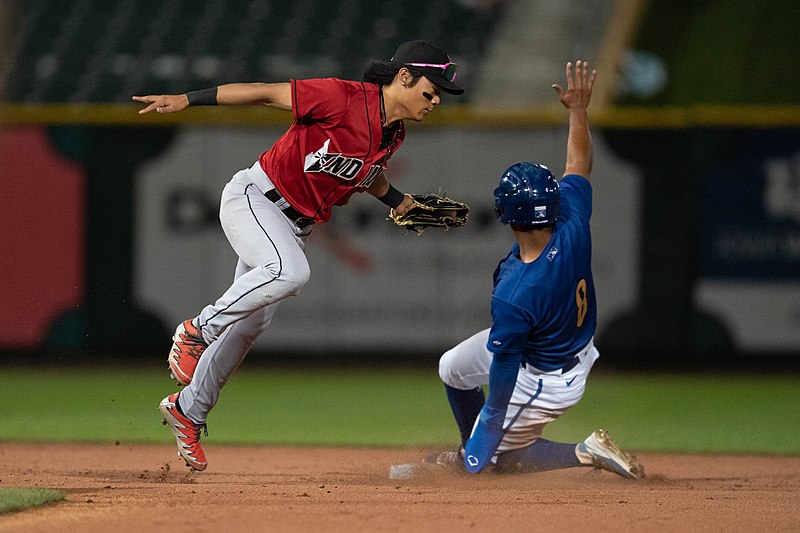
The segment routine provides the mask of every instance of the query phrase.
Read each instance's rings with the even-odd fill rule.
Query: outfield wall
[[[54,344],[57,349],[93,347],[92,317],[113,318],[121,309],[140,308],[162,326],[161,330],[134,327],[130,342],[149,339],[160,346],[163,333],[220,294],[232,280],[235,258],[220,230],[216,215],[221,189],[234,172],[249,165],[286,127],[269,119],[259,126],[251,114],[189,116],[184,124],[168,118],[170,133],[160,140],[160,128],[140,129],[130,117],[98,106],[95,113],[20,106],[5,114],[0,179],[3,202],[13,207],[2,220],[3,275],[13,281],[2,286],[3,298],[16,310],[15,329],[0,333],[0,349],[35,349]],[[714,114],[713,109],[654,111],[645,124],[638,115],[623,112],[598,117],[595,128],[594,265],[599,304],[599,339],[620,317],[646,315],[675,339],[686,335],[679,318],[689,305],[711,315],[728,333],[734,350],[800,355],[800,175],[797,109],[786,112],[740,109],[732,114]],[[513,162],[530,159],[545,163],[559,175],[564,164],[566,129],[559,113],[547,110],[528,118],[457,114],[445,110],[431,127],[411,125],[404,148],[393,158],[390,177],[402,190],[417,192],[443,191],[472,205],[473,217],[466,228],[406,235],[386,221],[384,206],[360,194],[345,207],[335,209],[331,223],[315,227],[308,251],[313,277],[300,296],[284,303],[258,350],[324,353],[330,349],[375,352],[437,352],[488,325],[492,270],[511,242],[510,232],[493,220],[491,192],[500,172]],[[627,133],[636,152],[645,145],[652,129],[668,131],[677,144],[692,136],[687,150],[658,168],[665,179],[618,147],[618,131]],[[688,228],[677,228],[678,238],[652,241],[653,222],[670,232],[670,213],[683,213],[681,203],[688,198],[697,203]],[[688,287],[690,301],[669,309],[672,276]],[[97,182],[108,189],[129,191],[99,205],[113,216],[97,218]],[[631,334],[642,337],[635,350],[663,344],[665,336],[645,330]],[[154,148],[141,164],[119,157],[149,142]],[[93,136],[107,140],[102,150],[80,149]],[[85,229],[95,224],[112,236],[92,249],[98,232]],[[89,318],[67,321],[58,317],[88,308]],[[54,144],[41,155],[24,155],[47,139]],[[703,162],[670,167],[684,158]],[[105,326],[112,344],[120,335]],[[85,123],[72,130],[76,115]],[[52,130],[40,123],[64,124]]]
[[[333,347],[355,350],[438,350],[488,326],[492,272],[512,241],[511,231],[494,220],[492,192],[501,171],[519,159],[546,162],[560,176],[564,165],[565,130],[525,131],[444,130],[414,130],[391,162],[390,177],[400,190],[415,192],[443,192],[467,202],[474,209],[468,226],[444,232],[431,230],[419,236],[397,229],[386,218],[386,208],[369,196],[359,195],[345,207],[335,208],[331,223],[314,227],[308,251],[313,276],[299,297],[284,301],[269,332],[258,342],[258,347],[318,351]],[[137,197],[136,274],[136,296],[147,308],[156,309],[170,323],[185,319],[221,293],[231,282],[236,261],[215,219],[221,188],[234,172],[252,164],[262,149],[268,146],[283,130],[260,130],[190,128],[179,133],[170,149],[144,167],[138,177]],[[636,286],[636,215],[638,191],[634,170],[614,158],[599,142],[596,161],[595,270],[602,305],[601,320],[632,304]]]

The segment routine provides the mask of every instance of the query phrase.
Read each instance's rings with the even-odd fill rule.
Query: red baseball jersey
[[[354,193],[364,191],[387,167],[389,158],[403,142],[405,132],[402,121],[396,131],[393,140],[384,149],[380,148],[382,137],[381,106],[379,85],[331,78],[324,79],[291,80],[293,123],[285,134],[280,137],[270,149],[261,154],[259,162],[273,184],[296,210],[320,223],[329,220],[332,206],[345,204]]]

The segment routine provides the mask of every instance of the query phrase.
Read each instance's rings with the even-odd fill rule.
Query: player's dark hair
[[[384,61],[372,61],[366,68],[362,76],[362,81],[379,85],[387,85],[391,83],[399,70],[405,65]],[[409,87],[415,85],[422,76],[420,72],[409,69],[412,77]]]

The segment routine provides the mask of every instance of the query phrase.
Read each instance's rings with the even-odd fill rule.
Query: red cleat
[[[171,371],[171,377],[176,380],[179,385],[186,386],[191,382],[198,361],[202,354],[208,346],[202,336],[200,330],[193,325],[191,319],[185,321],[178,326],[173,337],[173,344],[170,352],[168,358],[169,367]]]
[[[169,425],[176,439],[180,456],[192,470],[199,471],[206,470],[207,462],[204,451],[200,443],[200,432],[206,426],[196,424],[180,413],[177,404],[179,393],[176,392],[163,399],[160,404],[159,408],[164,417],[164,424]]]

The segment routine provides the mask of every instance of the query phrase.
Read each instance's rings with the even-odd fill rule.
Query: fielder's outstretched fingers
[[[188,98],[184,95],[151,95],[147,96],[133,96],[132,99],[139,102],[147,103],[150,105],[139,111],[140,115],[154,110],[160,113],[167,113],[176,112],[188,107]]]
[[[152,96],[133,96],[131,100],[135,101],[149,104],[148,106],[138,111],[139,114],[143,114],[154,110],[159,107],[158,102],[156,97]]]

